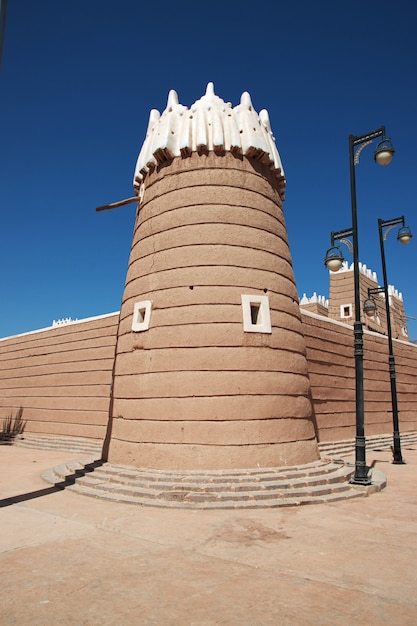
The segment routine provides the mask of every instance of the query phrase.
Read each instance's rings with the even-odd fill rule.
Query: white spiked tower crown
[[[258,115],[254,109],[248,91],[242,94],[240,104],[233,108],[231,103],[226,103],[214,93],[214,85],[211,81],[207,86],[206,93],[189,108],[179,103],[176,91],[170,90],[166,109],[161,113],[155,109],[151,110],[146,137],[137,161],[134,177],[134,185],[137,190],[146,174],[160,163],[178,156],[184,156],[203,150],[218,152],[228,151],[256,159],[270,166],[280,181],[280,191],[282,195],[285,188],[285,180],[281,161],[271,129],[268,112],[264,109]]]

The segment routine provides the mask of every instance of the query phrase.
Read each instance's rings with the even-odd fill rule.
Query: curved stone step
[[[203,509],[218,508],[263,508],[329,502],[363,496],[386,487],[385,477],[374,469],[373,484],[367,488],[348,483],[354,472],[353,466],[340,461],[320,461],[303,466],[249,470],[195,471],[178,471],[146,470],[114,465],[97,460],[85,459],[79,461],[65,463],[43,473],[42,478],[52,484],[73,490],[81,494],[114,501],[161,507],[199,508]]]
[[[171,477],[166,474],[165,478],[159,477],[149,481],[149,475],[145,477],[141,475],[139,479],[134,476],[109,472],[104,468],[98,468],[94,474],[94,481],[116,486],[121,485],[134,487],[139,485],[158,492],[169,490],[174,484],[177,491],[216,493],[220,491],[243,492],[254,488],[265,491],[271,490],[298,489],[335,483],[346,479],[352,472],[351,468],[335,469],[331,470],[327,467],[323,474],[316,472],[310,475],[300,472],[299,476],[292,474],[291,478],[286,475],[281,476],[276,474],[264,475],[261,480],[259,476],[253,477],[245,475],[241,477],[234,476],[211,477],[204,480],[201,476],[197,481],[192,477]]]

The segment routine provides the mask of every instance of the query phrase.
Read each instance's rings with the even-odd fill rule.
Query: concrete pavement
[[[191,625],[330,625],[364,624],[417,625],[417,445],[402,449],[407,465],[392,465],[390,451],[368,452],[367,459],[388,477],[387,488],[366,498],[284,509],[226,510],[200,510],[162,509],[97,500],[66,490],[60,491],[41,481],[40,472],[81,455],[11,446],[0,446],[0,624],[37,625]]]

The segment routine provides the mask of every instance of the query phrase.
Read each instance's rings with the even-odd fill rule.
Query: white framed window
[[[270,314],[269,300],[268,296],[254,295],[241,295],[242,305],[244,333],[245,332],[272,333]]]
[[[152,301],[148,300],[135,303],[134,308],[132,324],[132,331],[136,332],[140,332],[149,329],[152,305]]]
[[[352,304],[343,304],[341,305],[340,306],[340,316],[342,319],[351,318],[352,316]]]

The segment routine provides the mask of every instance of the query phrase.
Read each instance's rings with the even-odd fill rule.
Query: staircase
[[[350,439],[348,440],[344,440],[332,442],[319,443],[319,449],[322,457],[324,456],[335,457],[341,457],[354,454],[355,450],[355,439]],[[384,434],[366,437],[366,448],[367,452],[372,451],[389,450],[393,443],[393,438],[392,434]],[[417,444],[417,432],[409,432],[407,433],[401,433],[401,447],[405,448],[408,446]]]
[[[53,468],[42,475],[47,482],[93,497],[139,505],[196,509],[242,509],[292,506],[337,501],[364,496],[384,488],[386,484],[385,477],[377,469],[372,468],[372,484],[368,486],[351,485],[349,481],[354,473],[354,460],[345,461],[342,457],[354,455],[355,440],[319,443],[321,460],[306,465],[260,469],[208,471],[168,471],[145,469],[115,465],[101,461],[102,445],[101,440],[72,437],[25,434],[15,438],[15,445],[41,449],[58,450],[80,454],[81,460],[68,462]],[[392,434],[366,437],[366,446],[368,453],[374,450],[388,450],[392,445]],[[417,432],[400,434],[403,451],[409,446],[417,445]]]
[[[72,453],[80,453],[87,456],[94,455],[96,459],[101,457],[103,443],[101,440],[57,435],[58,436],[46,435],[24,434],[16,437],[11,443],[15,445],[32,448],[51,450],[60,450]],[[350,439],[338,441],[319,443],[318,445],[322,457],[338,458],[354,454],[355,448],[355,439]],[[389,450],[393,443],[392,433],[366,437],[366,451],[379,450]],[[401,446],[405,448],[410,445],[417,445],[417,432],[408,432],[406,433],[401,433]]]
[[[101,461],[86,460],[65,463],[43,473],[41,478],[57,486],[73,490],[80,494],[113,501],[158,507],[196,509],[243,509],[280,507],[329,502],[364,496],[384,488],[386,484],[385,476],[373,468],[372,485],[366,487],[353,485],[348,482],[354,471],[353,466],[344,462],[326,459],[302,466],[241,470],[201,471],[169,471],[142,469],[115,465]]]
[[[44,435],[28,434],[19,435],[13,440],[12,444],[22,447],[46,450],[60,450],[71,453],[79,453],[83,455],[91,455],[97,458],[101,458],[103,444],[102,440],[92,439],[77,437]]]

